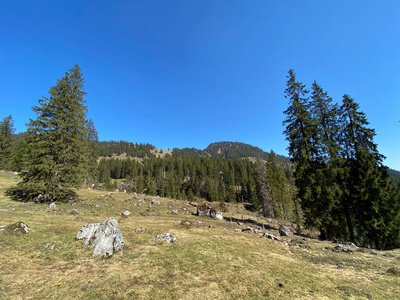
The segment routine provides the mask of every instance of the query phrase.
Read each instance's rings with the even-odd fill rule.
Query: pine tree
[[[365,113],[359,111],[359,106],[349,95],[344,95],[341,110],[341,138],[343,145],[342,155],[346,159],[347,169],[344,181],[347,185],[342,185],[343,196],[341,201],[346,209],[346,216],[351,224],[353,232],[350,232],[352,240],[364,246],[372,246],[381,249],[387,249],[400,246],[400,229],[399,218],[400,208],[397,199],[398,195],[390,181],[386,169],[382,163],[384,156],[380,154],[374,141],[375,131],[370,128]]]
[[[96,178],[97,178],[97,171],[99,152],[98,138],[98,134],[95,128],[94,122],[90,119],[89,119],[86,125],[87,133],[87,140],[89,144],[88,160],[88,164],[87,175],[86,174],[88,184],[94,183]]]
[[[30,120],[26,137],[28,148],[29,165],[26,166],[26,172],[22,173],[22,182],[20,186],[29,199],[40,193],[47,195],[54,199],[64,200],[75,194],[71,189],[81,185],[88,165],[88,143],[87,139],[86,116],[87,110],[84,99],[84,80],[79,66],[75,65],[62,78],[57,80],[57,84],[49,89],[50,98],[44,97],[39,100],[39,105],[32,108],[37,116],[36,120]]]
[[[256,185],[257,193],[258,197],[256,198],[260,199],[263,215],[265,217],[271,218],[275,218],[275,214],[274,207],[275,205],[272,190],[271,183],[269,177],[268,170],[265,162],[263,161],[257,160],[256,165],[256,172],[257,176]]]
[[[15,130],[14,127],[14,121],[11,115],[10,115],[6,117],[5,117],[1,123],[0,121],[0,169],[7,170],[11,169],[12,147],[12,138]]]

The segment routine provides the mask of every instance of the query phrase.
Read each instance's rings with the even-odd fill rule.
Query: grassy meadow
[[[244,209],[241,204],[227,205],[229,211],[224,213],[225,220],[219,221],[192,215],[196,210],[197,203],[161,198],[160,205],[151,205],[149,199],[139,206],[138,201],[152,197],[124,193],[108,192],[84,189],[78,191],[81,200],[69,203],[57,203],[56,209],[50,209],[47,204],[40,204],[17,202],[5,194],[6,190],[16,184],[18,176],[0,170],[0,299],[400,299],[400,275],[387,273],[387,269],[400,270],[400,250],[386,251],[377,251],[370,249],[357,249],[353,254],[332,252],[336,244],[298,236],[283,239],[287,241],[296,240],[300,246],[293,246],[261,237],[262,233],[240,232],[234,230],[247,227],[246,222],[264,223],[271,234],[278,235],[279,221],[269,222]],[[111,258],[93,257],[90,249],[74,239],[76,234],[84,223],[100,222],[111,217],[118,220],[125,243],[123,250],[114,254]],[[26,223],[30,229],[29,235],[6,233],[6,226],[19,221]],[[179,240],[173,244],[155,242],[156,234],[171,233]],[[122,218],[121,213],[128,209],[132,214],[127,218]],[[178,209],[179,215],[171,214],[173,209]],[[74,207],[80,214],[70,214]],[[239,226],[238,220],[245,224]],[[145,228],[143,232],[137,228]]]

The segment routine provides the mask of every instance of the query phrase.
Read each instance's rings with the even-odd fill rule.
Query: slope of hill
[[[220,157],[228,159],[231,158],[235,158],[256,157],[266,159],[269,155],[261,149],[257,147],[248,144],[237,142],[217,142],[209,145],[204,151],[209,154],[213,157]]]
[[[191,214],[196,210],[196,203],[160,198],[160,205],[150,205],[150,200],[141,195],[118,193],[101,195],[105,192],[85,189],[79,190],[80,200],[73,203],[56,203],[57,207],[50,210],[46,204],[23,203],[11,200],[5,193],[6,189],[15,185],[15,175],[0,172],[0,250],[4,258],[0,260],[0,299],[7,299],[329,299],[396,299],[400,297],[399,287],[400,250],[382,251],[354,248],[352,253],[336,252],[332,251],[337,244],[319,241],[313,238],[298,235],[278,241],[261,238],[262,233],[240,232],[243,228],[260,226],[277,236],[279,221],[259,218],[245,210],[241,204],[226,204],[228,210],[222,221],[199,217]],[[125,248],[108,259],[93,257],[89,248],[74,240],[76,233],[86,223],[100,222],[110,217],[117,219],[125,242]],[[31,230],[28,235],[6,234],[5,226],[20,221],[25,222]],[[155,241],[157,234],[170,232],[179,240],[173,244],[159,243]],[[121,213],[128,209],[131,213],[130,218],[122,218]],[[78,215],[70,215],[72,208],[78,209]],[[178,214],[170,213],[177,208]]]

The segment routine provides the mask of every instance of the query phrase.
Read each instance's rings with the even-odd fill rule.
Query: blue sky
[[[285,155],[288,144],[282,134],[285,109],[288,103],[284,96],[287,71],[294,68],[298,79],[309,87],[315,79],[334,100],[340,102],[344,93],[351,95],[366,114],[377,134],[375,140],[389,167],[400,170],[400,1],[227,1],[204,0],[192,1],[9,1],[0,2],[0,119],[12,114],[17,132],[24,131],[29,118],[36,118],[31,108],[69,68],[79,63],[86,80],[88,115],[94,122],[101,140],[122,140],[152,144],[159,148],[192,147],[203,149],[215,141],[236,141],[250,144]]]

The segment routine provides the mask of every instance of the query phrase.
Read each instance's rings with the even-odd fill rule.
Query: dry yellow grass
[[[0,233],[0,299],[393,299],[400,298],[400,277],[386,274],[387,269],[400,266],[400,250],[380,252],[367,249],[349,254],[332,252],[333,244],[310,239],[306,241],[308,248],[289,246],[279,242],[261,238],[261,234],[237,232],[233,229],[245,227],[230,221],[229,216],[235,220],[248,219],[256,220],[255,216],[245,211],[241,205],[235,205],[230,208],[231,213],[225,221],[218,221],[202,218],[186,213],[183,208],[194,213],[195,207],[186,202],[161,198],[161,206],[145,204],[139,206],[134,196],[124,193],[114,193],[114,200],[99,196],[111,194],[99,191],[85,190],[78,191],[81,197],[88,198],[74,204],[57,203],[57,208],[52,210],[43,204],[14,202],[4,194],[5,190],[15,184],[15,175],[0,172],[0,227],[19,221],[26,222],[32,231],[27,235],[7,235]],[[73,239],[79,229],[85,222],[100,222],[109,217],[117,218],[126,244],[123,250],[106,259],[92,256],[90,250]],[[155,236],[169,231],[179,239],[175,244],[156,243]],[[121,218],[121,213],[127,209],[133,214],[129,218]],[[273,223],[270,232],[276,235],[278,223]],[[74,207],[80,212],[76,216],[69,213]],[[171,214],[172,209],[178,209],[179,215]],[[137,232],[136,228],[146,228],[144,233]],[[49,243],[54,246],[54,250],[45,247]],[[188,221],[194,226],[182,226]],[[140,199],[147,198],[139,194]]]

